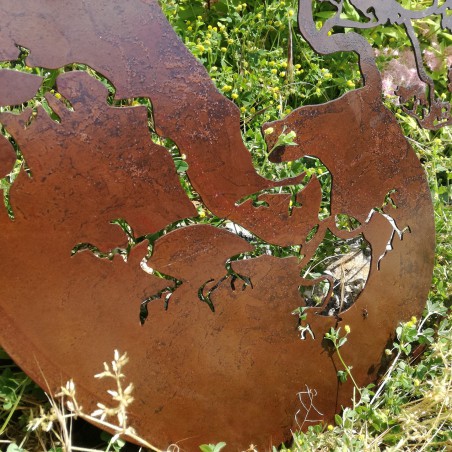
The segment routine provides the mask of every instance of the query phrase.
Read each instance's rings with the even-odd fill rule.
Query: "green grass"
[[[447,450],[452,448],[452,315],[450,310],[452,289],[451,198],[451,172],[452,132],[450,127],[435,131],[423,130],[394,103],[394,99],[388,98],[385,103],[394,112],[408,139],[420,158],[428,177],[434,205],[437,236],[436,259],[431,290],[422,319],[413,319],[397,329],[397,341],[385,352],[395,359],[388,371],[375,386],[361,389],[352,406],[336,416],[336,425],[310,427],[306,433],[295,433],[291,451],[326,450]],[[204,65],[220,91],[237,104],[241,112],[242,135],[258,169],[268,177],[275,168],[266,162],[265,147],[260,127],[264,122],[279,119],[299,106],[326,102],[361,84],[356,57],[347,53],[323,57],[315,54],[296,31],[296,1],[258,0],[226,0],[212,1],[210,9],[200,0],[162,0],[164,12],[185,44]],[[64,441],[64,426],[57,422],[40,424],[34,431],[26,430],[31,419],[58,419],[47,398],[2,351],[0,357],[0,444],[10,452],[21,450],[60,450]],[[383,69],[389,54],[409,44],[401,28],[386,26],[364,32],[367,38],[388,51],[378,59]],[[422,46],[431,47],[433,35],[439,38],[439,52],[444,51],[451,35],[444,31],[438,31],[438,17],[417,27],[426,31],[421,39]],[[443,69],[432,73],[438,94],[444,99],[449,99]],[[287,165],[276,168],[277,178],[289,177],[299,169]],[[319,22],[327,17],[330,9],[325,2],[316,9]],[[108,440],[102,441],[100,431],[98,449],[107,449]],[[109,445],[110,450],[121,450],[122,442]],[[432,3],[418,1],[410,4],[420,7]],[[203,450],[215,450],[215,445],[205,445]],[[289,43],[291,33],[293,41],[292,48]],[[403,1],[405,7],[411,2]]]

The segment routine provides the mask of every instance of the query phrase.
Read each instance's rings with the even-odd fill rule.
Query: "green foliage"
[[[108,445],[106,450],[114,451],[115,452],[119,452],[126,444],[126,442],[120,438],[116,438],[116,439],[111,435],[105,432],[100,433],[100,438]]]
[[[218,452],[226,446],[226,443],[224,442],[220,442],[216,444],[204,444],[200,446],[199,446],[202,452]]]
[[[47,399],[43,391],[39,388],[11,361],[6,353],[0,349],[0,439],[7,438],[15,438],[17,442],[9,444],[7,450],[10,451],[19,451],[26,450],[21,447],[28,439],[28,434],[25,434],[29,417],[31,417],[39,411],[39,407],[46,404]],[[35,443],[31,439],[30,444]]]
[[[345,335],[341,337],[340,332],[341,328],[336,329],[332,327],[329,332],[325,334],[325,339],[331,341],[334,347],[338,357],[344,369],[338,370],[337,374],[339,381],[343,383],[347,380],[347,377],[350,377],[354,385],[356,390],[361,394],[361,390],[354,380],[352,373],[352,368],[345,363],[340,351],[340,348],[348,341],[347,337],[351,330],[349,325],[345,325],[344,329],[345,331]]]
[[[401,359],[402,350],[409,344],[415,345],[422,328],[422,322],[416,330],[415,318],[398,328],[399,339],[404,342],[394,342],[394,349],[399,352],[387,374],[374,393],[375,386],[371,385],[361,390],[361,399],[353,403],[352,408],[344,408],[342,414],[335,417],[336,426],[331,425],[326,428],[320,425],[309,428],[306,433],[295,435],[295,450],[345,450],[390,450],[448,450],[452,437],[450,428],[452,423],[450,404],[452,377],[451,316],[443,318],[438,326],[436,340],[420,362],[412,362]],[[338,334],[333,334],[337,340]]]
[[[24,449],[20,447],[15,443],[10,443],[7,448],[6,451],[7,452],[26,452],[25,449]]]

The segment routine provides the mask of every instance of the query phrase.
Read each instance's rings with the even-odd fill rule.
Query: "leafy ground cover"
[[[336,416],[335,425],[309,427],[305,433],[295,433],[291,446],[281,446],[282,450],[450,450],[452,446],[452,319],[451,306],[452,278],[450,266],[452,254],[451,235],[451,171],[452,131],[449,126],[435,131],[424,130],[398,104],[392,91],[397,77],[414,77],[409,55],[410,42],[401,26],[387,24],[361,31],[379,50],[378,62],[383,73],[387,107],[394,112],[407,138],[419,156],[427,174],[434,204],[437,235],[436,261],[431,289],[423,317],[400,325],[396,332],[397,340],[385,352],[394,359],[387,372],[374,387],[357,388],[352,406]],[[198,0],[161,0],[164,12],[187,47],[204,64],[219,90],[237,104],[240,110],[243,138],[261,174],[270,177],[284,178],[300,172],[297,163],[274,166],[268,160],[260,127],[264,122],[279,119],[301,105],[323,103],[361,85],[356,56],[344,53],[326,56],[316,55],[297,33],[296,19],[297,5],[295,0],[213,0],[206,2]],[[11,452],[27,450],[86,450],[90,447],[100,450],[136,450],[119,439],[115,440],[77,421],[70,430],[70,420],[62,419],[60,405],[51,402],[2,351],[0,358],[0,446]],[[415,23],[428,71],[435,83],[437,97],[451,101],[447,88],[447,69],[452,63],[452,36],[447,29],[441,30],[441,18],[433,16]],[[318,2],[315,11],[319,25],[332,14],[331,2]],[[329,337],[338,351],[349,345],[345,341],[348,331],[331,331]],[[432,1],[399,1],[406,8],[421,9],[430,6]],[[345,4],[344,16],[360,19],[351,2]],[[313,161],[308,170],[326,178],[325,169]],[[353,378],[353,372],[345,362],[339,378]],[[223,444],[201,446],[203,451],[219,451]],[[325,248],[321,252],[326,256],[332,249]],[[183,159],[179,165],[183,173]],[[6,189],[9,181],[2,181]]]

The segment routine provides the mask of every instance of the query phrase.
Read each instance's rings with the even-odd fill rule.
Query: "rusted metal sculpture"
[[[187,450],[195,450],[200,443],[224,441],[234,449],[254,443],[264,448],[290,438],[290,430],[329,419],[351,399],[351,382],[339,383],[336,374],[341,365],[323,337],[330,328],[348,324],[352,329],[343,354],[360,386],[373,381],[384,364],[383,351],[398,322],[421,313],[429,286],[433,262],[434,232],[431,198],[422,168],[391,113],[381,103],[381,79],[369,44],[355,33],[328,34],[329,28],[315,29],[310,0],[300,0],[299,24],[301,33],[317,52],[353,51],[358,53],[365,86],[327,104],[299,108],[282,120],[263,126],[269,148],[273,150],[276,138],[286,129],[297,132],[296,146],[274,148],[271,161],[294,161],[307,155],[318,158],[332,174],[332,198],[328,218],[318,217],[323,191],[318,179],[301,174],[297,178],[273,182],[258,175],[241,137],[238,108],[217,91],[202,65],[188,52],[165,19],[156,0],[139,1],[101,0],[95,2],[33,0],[23,3],[7,0],[0,2],[0,61],[24,59],[28,66],[46,68],[57,80],[45,94],[45,105],[27,109],[26,103],[48,84],[45,79],[12,70],[0,69],[0,105],[23,105],[22,112],[1,112],[0,163],[3,176],[13,167],[17,153],[26,162],[8,194],[15,220],[1,209],[1,247],[0,343],[32,378],[53,393],[70,378],[75,379],[81,403],[89,413],[104,396],[104,383],[91,378],[116,348],[130,355],[127,376],[136,386],[130,419],[137,433],[163,449],[173,442]],[[372,247],[366,287],[352,304],[330,309],[337,272],[311,279],[302,272],[327,234],[343,239],[363,237]],[[234,234],[234,229],[199,223],[197,210],[181,186],[171,153],[150,138],[149,120],[158,136],[171,138],[188,162],[187,180],[207,211],[249,234]],[[298,245],[299,255],[280,258],[257,250],[254,239],[280,249]],[[322,283],[328,287],[318,305],[303,299],[300,288]],[[271,188],[302,184],[294,199],[290,193],[268,193]],[[400,10],[374,11],[377,21],[402,16]],[[349,231],[338,227],[337,219],[342,215],[355,221]],[[368,14],[368,3],[353,1]],[[132,105],[136,98],[148,101],[141,105]]]

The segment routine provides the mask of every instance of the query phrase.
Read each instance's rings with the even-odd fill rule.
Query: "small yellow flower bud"
[[[268,127],[270,128],[265,129],[264,134],[266,135],[270,135],[270,134],[274,133],[274,128],[272,127]]]
[[[345,325],[344,329],[347,334],[349,334],[351,330],[350,326],[348,324],[346,325]]]

